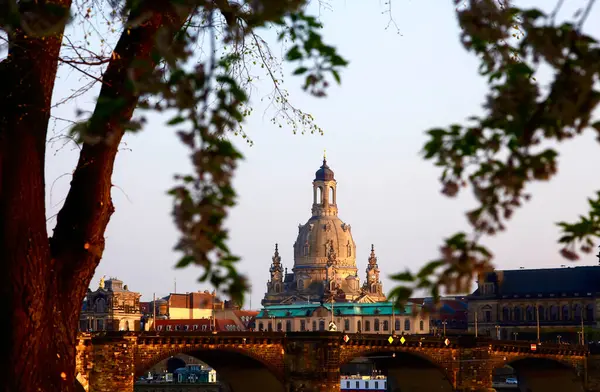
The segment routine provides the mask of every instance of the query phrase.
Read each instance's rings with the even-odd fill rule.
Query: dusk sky
[[[261,83],[251,96],[255,111],[244,126],[254,144],[250,147],[240,138],[233,139],[245,155],[234,180],[239,201],[227,220],[232,252],[242,257],[239,267],[250,279],[252,308],[258,308],[266,288],[274,245],[278,243],[284,266],[291,270],[293,263],[292,249],[300,223],[304,224],[311,216],[312,182],[326,148],[329,166],[334,170],[338,184],[339,217],[351,226],[357,249],[357,263],[362,281],[371,243],[375,246],[386,292],[393,287],[388,275],[409,268],[413,270],[438,255],[443,238],[467,227],[464,213],[475,204],[468,189],[452,200],[440,195],[439,170],[420,156],[427,129],[463,122],[470,116],[479,113],[486,89],[485,80],[477,75],[478,60],[462,48],[454,8],[450,0],[393,0],[393,16],[400,34],[388,22],[384,1],[331,1],[332,10],[321,10],[325,41],[334,45],[351,64],[342,74],[342,85],[331,87],[327,98],[314,98],[300,90],[301,79],[287,75],[285,83],[294,105],[312,114],[326,135],[293,135],[290,128],[273,126],[269,120],[273,113],[262,99],[272,88]],[[153,115],[143,132],[126,136],[116,163],[112,196],[116,209],[106,233],[106,251],[90,286],[95,289],[101,276],[117,276],[132,290],[141,292],[145,301],[173,292],[175,278],[179,293],[213,288],[196,280],[203,273],[197,266],[179,270],[173,268],[180,256],[173,250],[178,234],[171,217],[172,200],[165,192],[173,185],[173,174],[189,171],[189,156],[172,129],[164,124],[169,118]],[[495,266],[505,269],[593,265],[598,262],[593,254],[573,265],[559,255],[557,220],[572,221],[588,210],[586,198],[599,188],[600,148],[591,129],[577,139],[561,145],[559,173],[551,182],[531,185],[532,201],[516,213],[505,232],[485,242],[495,254]],[[49,133],[47,168],[47,210],[49,233],[55,224],[55,216],[63,202],[78,155],[78,147],[60,138],[66,123],[60,121]],[[85,76],[62,65],[55,91],[55,102],[69,95],[73,89],[88,82]],[[77,109],[92,110],[98,91],[98,85],[93,91],[55,109],[52,115],[73,120]],[[596,6],[586,23],[586,32],[600,38],[600,6]],[[568,18],[587,1],[569,0],[559,16]],[[533,5],[548,11],[555,1],[539,0],[515,3]],[[258,68],[254,74],[264,76]]]

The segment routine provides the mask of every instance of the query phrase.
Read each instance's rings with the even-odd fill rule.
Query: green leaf
[[[410,282],[414,281],[415,278],[414,277],[410,271],[407,271],[400,273],[390,276],[390,279],[399,281]]]
[[[308,69],[307,67],[298,67],[293,73],[293,75],[300,75],[305,73],[309,70]]]
[[[184,118],[180,116],[175,116],[177,117],[174,117],[167,122],[167,125],[176,125],[181,123],[185,121],[185,119]]]

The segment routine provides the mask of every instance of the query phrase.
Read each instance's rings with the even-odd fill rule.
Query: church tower
[[[356,245],[353,239],[351,226],[340,219],[338,215],[338,185],[333,170],[329,167],[325,155],[321,166],[315,173],[312,183],[312,205],[310,218],[303,224],[298,224],[298,234],[293,247],[294,264],[291,273],[284,272],[277,245],[270,269],[270,279],[267,284],[267,292],[262,302],[263,305],[302,303],[331,300],[338,302],[376,301],[380,298],[385,299],[382,290],[376,258],[372,250],[367,276],[370,280],[368,285],[361,285],[356,264]]]
[[[315,178],[313,182],[313,198],[312,213],[313,217],[318,216],[337,216],[338,212],[336,201],[336,193],[337,183],[334,177],[334,172],[328,167],[325,154],[324,156],[322,165],[319,170],[315,173]]]
[[[267,295],[272,294],[276,295],[281,293],[283,290],[283,267],[281,263],[281,258],[279,254],[278,248],[278,244],[275,244],[275,250],[274,254],[272,258],[272,263],[270,269],[270,279],[267,284]]]
[[[375,254],[374,246],[372,243],[371,248],[371,252],[366,270],[366,280],[363,286],[363,291],[370,297],[374,300],[379,301],[385,300],[385,295],[383,292],[383,288],[382,283],[380,280],[380,271],[377,262],[377,258]]]

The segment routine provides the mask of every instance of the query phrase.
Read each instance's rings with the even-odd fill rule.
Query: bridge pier
[[[127,392],[133,392],[134,388],[135,366],[135,349],[138,337],[129,335],[123,335],[118,338],[112,337],[95,337],[91,339],[90,359],[91,367],[88,374],[89,380],[89,385],[88,392],[112,392],[116,391]]]
[[[340,392],[340,341],[339,336],[319,336],[307,334],[295,338],[287,342],[284,355],[285,367],[286,392]]]

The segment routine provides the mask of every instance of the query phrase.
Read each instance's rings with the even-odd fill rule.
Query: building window
[[[325,322],[324,320],[320,320],[319,323],[319,331],[325,331]]]
[[[576,321],[580,321],[582,316],[582,308],[580,304],[575,304],[574,307],[574,316]]]
[[[502,310],[502,317],[503,321],[510,321],[510,310],[509,308],[505,306]]]
[[[515,306],[513,311],[514,321],[521,321],[521,308],[517,306]]]
[[[410,329],[410,319],[405,319],[404,325],[404,329],[405,331],[409,331]]]
[[[424,320],[420,320],[419,327],[420,331],[424,331]]]
[[[395,321],[394,330],[400,330],[401,328],[401,322],[399,318],[396,318]]]
[[[194,325],[193,328],[194,331],[197,331],[198,329],[198,325]]]
[[[205,331],[207,330],[207,325],[203,324],[205,325],[202,325],[202,330]]]
[[[286,330],[287,332],[291,332],[292,330],[292,324],[291,320],[286,320]]]
[[[350,241],[348,241],[347,248],[347,257],[351,257],[352,255],[352,247]]]
[[[375,390],[379,389],[379,385],[378,381],[374,381],[374,389],[377,389]]]
[[[377,317],[374,321],[374,331],[379,331],[380,329],[380,321]]]
[[[553,321],[557,321],[559,318],[559,311],[558,306],[554,305],[553,304],[550,308],[550,320]]]
[[[264,330],[264,326],[262,322],[259,322],[258,327],[259,325],[259,331],[263,331]]]
[[[383,323],[383,331],[388,331],[389,329],[389,322],[388,320],[384,320]]]
[[[562,320],[566,320],[565,321],[570,319],[570,310],[568,305],[564,305],[562,309]]]
[[[167,331],[171,331],[172,327],[171,329],[171,325],[167,325],[166,328]]]
[[[317,327],[316,320],[313,320],[312,323],[312,331],[317,331]]]
[[[362,327],[361,322],[359,319],[357,322],[357,332],[361,333],[360,332],[362,331]]]
[[[279,321],[277,323],[277,332],[282,332],[282,323],[283,322]]]
[[[365,322],[365,331],[368,332],[370,331],[370,322],[371,321],[367,320]]]
[[[484,312],[484,321],[488,323],[492,321],[492,314],[491,309],[485,309]]]
[[[300,320],[300,330],[302,331],[306,331],[306,321],[304,320]]]
[[[367,381],[365,381],[365,389],[369,389],[369,382]]]
[[[344,329],[345,331],[349,331],[350,329],[350,321],[349,319],[345,319],[344,322]]]
[[[272,332],[273,330],[272,324],[270,321],[267,325],[267,328],[269,332]]]
[[[526,311],[526,321],[534,321],[535,319],[534,310],[532,306],[527,306]]]
[[[360,387],[359,381],[356,381],[355,385],[356,389],[359,389]]]
[[[299,290],[303,290],[304,288],[304,283],[302,279],[299,279],[297,283],[297,287]]]
[[[307,241],[303,247],[303,256],[308,256],[309,254],[309,245]]]
[[[592,304],[588,304],[586,307],[586,320],[589,321],[593,321],[594,319],[594,305]]]
[[[545,308],[541,305],[539,305],[538,308],[538,316],[540,321],[545,321],[546,319],[546,315]]]

